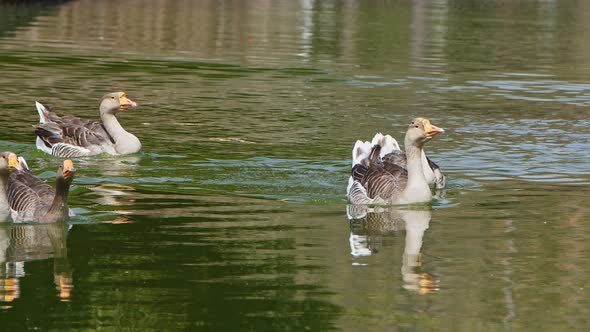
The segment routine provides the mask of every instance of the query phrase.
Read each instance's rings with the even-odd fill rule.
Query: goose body
[[[357,141],[353,149],[353,163],[352,172],[347,190],[347,196],[352,204],[404,204],[427,202],[433,199],[429,185],[433,184],[437,187],[444,186],[444,177],[439,167],[428,159],[423,150],[423,145],[435,135],[445,130],[432,125],[428,119],[416,118],[411,122],[404,141],[406,149],[405,153],[400,150],[398,144],[391,136],[378,134],[374,137],[372,142]]]
[[[389,165],[397,165],[407,169],[407,158],[405,153],[400,148],[396,140],[389,135],[384,135],[377,133],[373,138],[371,142],[358,140],[353,149],[353,167],[361,162],[370,155],[373,146],[378,145],[382,147],[379,155],[383,163],[387,167],[393,167]],[[428,158],[423,150],[421,155],[423,170],[426,181],[432,186],[437,189],[443,189],[446,185],[446,178],[438,165]],[[351,175],[349,179],[349,186],[347,191],[349,191],[354,179]]]
[[[136,153],[141,149],[141,144],[138,138],[124,130],[115,116],[120,112],[137,106],[137,104],[126,97],[124,92],[116,92],[105,95],[102,99],[100,105],[100,115],[101,121],[87,120],[69,115],[61,117],[37,101],[36,106],[39,116],[39,123],[35,129],[37,149],[61,158],[68,158],[97,155],[103,153],[118,155]]]
[[[71,160],[65,160],[58,169],[57,173],[55,189],[35,176],[29,169],[24,159],[19,158],[19,165],[16,171],[9,175],[7,196],[12,218],[14,222],[26,222],[31,221],[48,223],[67,219],[69,215],[68,201],[69,188],[74,176],[75,172],[74,166]]]

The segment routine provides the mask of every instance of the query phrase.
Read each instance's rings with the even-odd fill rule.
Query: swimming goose
[[[12,170],[16,169],[18,163],[16,154],[9,152],[2,152],[0,155],[0,222],[7,219],[10,211],[8,203],[7,192],[7,184],[10,173]]]
[[[363,159],[369,156],[373,145],[380,145],[381,147],[380,157],[385,165],[392,164],[398,165],[404,168],[407,168],[407,160],[405,152],[402,152],[396,140],[389,135],[382,135],[381,133],[377,133],[373,138],[371,142],[363,142],[359,140],[357,141],[353,150],[353,167]],[[436,189],[443,189],[446,185],[446,178],[439,166],[426,156],[426,155],[423,149],[421,156],[424,175],[428,183]],[[349,188],[352,184],[353,180],[352,175],[349,180]]]
[[[347,196],[352,204],[376,204],[380,203],[393,204],[407,204],[431,201],[432,197],[430,187],[425,175],[427,168],[434,174],[423,151],[424,144],[436,135],[444,130],[431,124],[429,120],[424,118],[415,118],[410,124],[405,136],[404,142],[406,150],[404,159],[398,152],[399,146],[391,136],[376,136],[372,143],[357,141],[353,150],[353,165],[351,178],[347,190]]]
[[[36,145],[38,149],[58,157],[67,158],[96,155],[103,153],[114,155],[128,154],[138,152],[141,148],[141,143],[137,137],[123,129],[116,117],[119,112],[136,107],[138,104],[127,98],[125,92],[116,92],[104,95],[99,106],[102,123],[97,121],[81,119],[73,116],[67,116],[61,117],[37,101],[36,106],[40,120],[34,132],[37,136]]]
[[[43,222],[54,222],[67,219],[69,213],[68,204],[68,197],[69,189],[76,171],[71,160],[64,160],[58,169],[56,179],[56,188],[54,189],[49,185],[36,177],[32,174],[23,158],[19,158],[19,165],[16,171],[9,176],[8,185],[8,201],[10,206],[12,218],[14,222],[32,221]]]

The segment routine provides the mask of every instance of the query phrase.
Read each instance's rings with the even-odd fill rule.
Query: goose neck
[[[47,214],[48,216],[47,221],[55,221],[59,220],[64,219],[68,216],[68,205],[67,201],[68,197],[71,180],[59,177],[56,182],[56,188],[55,195],[49,210]]]
[[[408,173],[408,177],[417,176],[415,177],[420,177],[424,179],[422,168],[423,168],[422,161],[422,155],[423,153],[422,148],[410,144],[406,148],[407,163]]]
[[[0,208],[3,206],[7,205],[8,200],[7,199],[7,185],[9,173],[7,172],[0,171]]]
[[[127,133],[121,125],[114,114],[108,113],[102,113],[101,117],[103,125],[108,133],[112,136],[115,141],[118,141],[121,137]]]
[[[406,151],[407,160],[408,182],[402,194],[401,203],[414,203],[430,201],[432,197],[430,189],[424,175],[422,161],[422,148],[411,144],[406,144]]]

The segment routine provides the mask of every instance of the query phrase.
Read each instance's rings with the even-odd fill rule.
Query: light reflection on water
[[[478,2],[418,1],[408,3],[343,1],[237,2],[197,1],[80,1],[26,7],[0,4],[0,84],[5,88],[0,103],[0,150],[12,150],[26,157],[35,172],[51,182],[57,160],[35,150],[31,126],[37,121],[34,100],[47,103],[60,112],[96,118],[98,97],[111,90],[124,90],[141,107],[119,117],[122,124],[143,141],[144,151],[136,156],[79,158],[70,202],[77,215],[67,236],[67,262],[74,272],[73,279],[55,277],[53,264],[64,255],[46,245],[47,255],[19,261],[21,274],[4,273],[4,294],[11,298],[0,314],[13,331],[27,327],[60,330],[102,327],[113,330],[166,328],[228,330],[341,330],[431,329],[468,330],[586,328],[590,299],[584,284],[590,267],[587,245],[589,238],[587,203],[590,166],[585,153],[590,147],[590,126],[585,109],[590,105],[588,50],[588,5],[584,2]],[[409,119],[424,115],[447,130],[427,146],[428,155],[447,172],[448,184],[425,209],[373,211],[350,222],[346,215],[345,189],[350,165],[350,151],[355,140],[382,131],[401,141]]]

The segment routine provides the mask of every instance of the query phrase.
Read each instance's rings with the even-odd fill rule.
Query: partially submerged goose
[[[347,191],[347,196],[352,204],[407,204],[431,201],[432,196],[429,184],[434,182],[436,186],[444,186],[444,177],[437,166],[428,160],[423,151],[424,144],[436,135],[444,130],[431,124],[429,120],[424,118],[415,118],[410,124],[405,136],[404,144],[406,149],[405,154],[401,152],[397,143],[391,136],[378,134],[371,143],[357,141],[353,150],[353,164],[352,173]]]
[[[35,176],[29,169],[24,159],[19,158],[19,164],[16,171],[9,176],[8,185],[8,201],[10,206],[12,218],[14,222],[36,221],[37,222],[54,222],[67,219],[69,215],[68,202],[68,197],[69,189],[76,171],[71,160],[64,160],[57,170],[56,183],[55,189]]]
[[[127,98],[124,92],[114,92],[104,96],[99,104],[101,122],[82,119],[69,115],[62,118],[37,101],[36,106],[40,119],[35,131],[37,138],[36,144],[38,149],[58,157],[67,158],[96,155],[103,153],[118,155],[136,153],[141,149],[141,143],[137,137],[123,129],[116,117],[119,112],[136,107],[137,103]]]
[[[18,165],[18,162],[16,154],[9,152],[2,152],[0,155],[0,221],[4,221],[8,217],[10,209],[9,208],[7,194],[7,184],[9,176],[11,171],[15,170]]]

